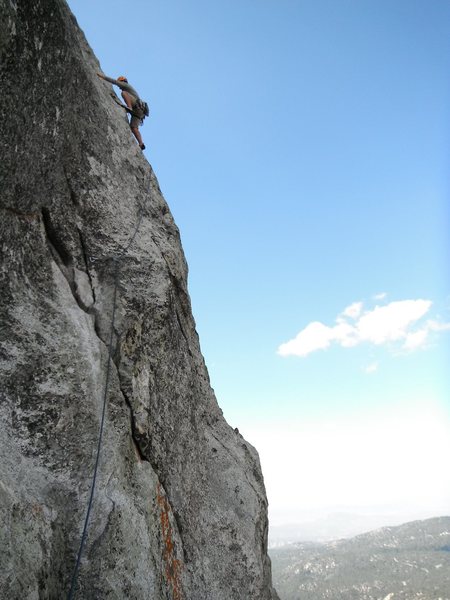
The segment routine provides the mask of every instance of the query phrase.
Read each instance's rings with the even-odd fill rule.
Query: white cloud
[[[366,340],[377,345],[392,341],[403,339],[407,336],[407,330],[410,325],[418,320],[427,313],[431,306],[432,302],[427,300],[404,300],[391,303],[381,307],[377,306],[371,311],[366,312],[358,321],[357,326],[359,336],[362,341]]]
[[[332,329],[319,322],[312,322],[304,329],[292,340],[280,345],[278,352],[281,356],[297,355],[298,356],[306,356],[312,352],[329,347],[330,343],[333,338]]]
[[[450,330],[450,323],[441,323],[437,321],[433,320],[429,320],[427,323],[427,328],[428,326],[429,331],[441,331]]]
[[[423,346],[427,340],[429,332],[428,328],[424,328],[417,331],[407,334],[405,341],[403,345],[403,349],[411,351],[417,349]]]
[[[377,371],[378,369],[379,364],[378,362],[374,362],[368,365],[363,369],[365,373],[370,374],[371,374]]]
[[[357,345],[359,342],[356,334],[357,334],[355,327],[348,323],[338,318],[338,324],[331,329],[333,335],[332,339],[344,347],[351,347]]]
[[[349,317],[353,319],[357,319],[360,315],[363,307],[363,303],[361,302],[354,302],[343,311],[342,315],[345,316]]]
[[[396,345],[403,350],[412,351],[424,347],[428,340],[430,331],[436,332],[450,330],[450,323],[442,323],[436,320],[430,320],[415,329],[421,320],[430,310],[433,302],[424,299],[394,301],[382,306],[377,305],[372,309],[363,311],[363,302],[355,302],[350,305],[336,318],[335,325],[329,326],[317,321],[311,322],[292,339],[280,345],[277,353],[282,356],[294,356],[305,357],[315,351],[327,349],[334,343],[346,348],[355,346],[364,342],[376,345]]]
[[[409,332],[406,337],[403,346],[403,350],[411,351],[425,347],[430,337],[430,333],[435,332],[447,331],[450,330],[450,323],[445,323],[432,320],[428,320],[423,328],[416,331]]]
[[[376,294],[374,297],[375,300],[383,300],[387,297],[387,293],[385,292],[381,292],[383,293]]]

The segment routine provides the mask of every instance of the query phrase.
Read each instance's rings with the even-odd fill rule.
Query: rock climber
[[[130,113],[130,128],[141,149],[144,151],[145,147],[138,127],[143,124],[144,112],[140,106],[140,100],[139,95],[135,89],[129,84],[127,78],[123,76],[121,76],[116,79],[111,78],[97,72],[98,77],[117,86],[122,90],[121,95],[126,105],[126,106],[118,103]]]

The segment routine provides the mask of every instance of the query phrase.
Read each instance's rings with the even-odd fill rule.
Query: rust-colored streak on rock
[[[162,491],[161,484],[157,485],[157,502],[160,512],[160,518],[161,528],[164,546],[163,554],[164,566],[164,572],[167,584],[171,590],[173,600],[182,600],[183,596],[180,578],[183,566],[182,562],[175,557],[175,545],[173,539],[172,527],[170,521],[170,507],[166,497]]]

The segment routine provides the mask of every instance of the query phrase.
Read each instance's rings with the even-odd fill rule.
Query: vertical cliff
[[[102,409],[112,312],[116,305],[105,428],[96,493],[77,588],[77,598],[94,599],[113,598],[164,600],[274,600],[267,548],[267,502],[257,453],[224,419],[213,394],[199,346],[187,288],[187,270],[178,231],[152,171],[130,133],[123,112],[110,100],[110,87],[95,76],[100,67],[64,0],[0,0],[0,225],[1,229],[0,462],[0,597],[14,599],[59,599],[67,596],[88,500]]]

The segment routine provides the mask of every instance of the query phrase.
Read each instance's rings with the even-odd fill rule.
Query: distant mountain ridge
[[[415,514],[401,516],[394,514],[390,515],[382,514],[366,514],[343,512],[336,511],[314,519],[305,517],[304,521],[278,525],[271,525],[269,533],[269,547],[274,548],[301,542],[311,542],[324,543],[339,539],[350,538],[380,528],[400,525],[409,521],[424,520],[432,516]]]
[[[274,584],[282,600],[414,600],[450,600],[450,517],[445,516],[420,521],[416,521],[393,527],[386,527],[346,540],[340,540],[323,544],[307,543],[294,544],[271,551]]]

